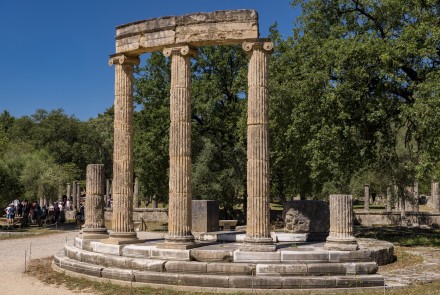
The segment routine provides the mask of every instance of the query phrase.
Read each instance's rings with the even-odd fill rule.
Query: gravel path
[[[61,294],[65,295],[86,294],[76,291],[74,292],[59,286],[52,286],[46,285],[34,277],[24,274],[25,266],[25,255],[28,259],[38,258],[42,258],[50,256],[62,249],[66,241],[72,241],[74,237],[78,234],[78,231],[66,231],[58,234],[54,234],[38,237],[33,237],[16,239],[0,240],[0,294],[21,294],[50,295],[57,295]]]

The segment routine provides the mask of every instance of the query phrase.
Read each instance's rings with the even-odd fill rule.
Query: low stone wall
[[[133,220],[136,221],[140,221],[142,217],[143,221],[151,222],[164,222],[164,223],[168,222],[168,209],[166,208],[134,208],[133,211]],[[110,208],[106,208],[105,211],[105,220],[111,220],[112,218],[112,209]]]
[[[389,213],[385,212],[354,212],[355,224],[364,226],[383,225],[402,225],[402,217],[400,212],[393,212]],[[413,212],[407,212],[403,220],[405,224],[411,225],[416,224],[429,226],[436,225],[438,226],[440,223],[440,213],[435,213],[421,212],[417,213]]]

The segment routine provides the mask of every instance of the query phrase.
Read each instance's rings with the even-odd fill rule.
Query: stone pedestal
[[[246,237],[243,245],[240,249],[247,251],[275,251],[276,249],[270,234],[269,177],[270,179],[269,163],[268,102],[268,68],[269,56],[273,49],[273,43],[263,40],[256,42],[244,42],[242,47],[249,57],[248,78],[248,105],[247,128],[247,192],[248,196],[247,203],[247,220]]]
[[[108,238],[107,230],[105,226],[104,211],[104,164],[90,164],[87,166],[86,181],[86,188],[85,211],[85,223],[82,232],[82,239],[103,239]]]
[[[370,194],[370,190],[369,185],[365,185],[364,188],[364,208],[365,212],[368,212],[369,210]]]
[[[219,206],[217,201],[213,200],[192,200],[192,233],[199,233],[214,232],[219,230]]]
[[[134,231],[133,218],[133,77],[134,65],[139,63],[139,57],[127,56],[123,54],[116,54],[110,58],[109,65],[115,65],[115,91],[114,114],[114,145],[113,178],[113,185],[112,189],[113,205],[112,225],[113,229],[110,233],[110,238],[104,241],[105,243],[120,244],[139,242]]]
[[[389,187],[387,187],[387,191],[386,208],[386,212],[390,213],[392,210],[392,197],[391,188]]]
[[[351,251],[359,249],[358,243],[353,235],[353,220],[352,199],[352,195],[330,195],[330,233],[326,241],[325,248],[331,250]]]
[[[192,198],[191,185],[191,118],[190,101],[191,75],[190,60],[197,52],[188,46],[180,46],[182,47],[165,48],[163,52],[165,56],[170,57],[171,61],[171,78],[170,101],[170,128],[169,151],[170,161],[169,184],[169,213],[168,232],[165,238],[165,242],[157,247],[165,248],[174,248],[185,249],[194,247],[194,237],[191,232],[191,202]]]

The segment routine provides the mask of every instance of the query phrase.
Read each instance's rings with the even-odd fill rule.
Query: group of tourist
[[[71,202],[65,201],[54,202],[47,207],[44,205],[40,206],[39,202],[37,201],[31,203],[26,200],[21,201],[15,200],[8,205],[5,210],[7,221],[7,225],[13,225],[17,222],[21,224],[21,227],[27,227],[31,225],[36,225],[40,226],[51,223],[55,224],[61,221],[61,213],[65,210],[76,210],[76,207],[72,207]],[[77,212],[77,218],[84,221],[84,206],[81,205],[80,209]]]

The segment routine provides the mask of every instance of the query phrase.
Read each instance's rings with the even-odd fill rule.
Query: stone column
[[[386,194],[387,192],[386,207],[386,212],[388,213],[392,212],[392,198],[391,187],[387,187]]]
[[[353,218],[352,195],[330,195],[330,232],[324,247],[330,250],[353,251],[359,249],[358,243],[353,235]]]
[[[431,195],[433,206],[434,212],[440,212],[440,207],[439,190],[439,182],[432,182]]]
[[[107,207],[108,201],[110,197],[110,180],[108,179],[106,179],[106,188],[105,203],[105,207]]]
[[[274,251],[276,248],[270,234],[270,223],[269,180],[270,176],[269,163],[268,104],[268,69],[269,57],[273,50],[273,43],[266,40],[260,40],[256,42],[244,42],[242,48],[249,56],[248,77],[248,103],[247,126],[247,219],[246,235],[243,246],[240,248],[245,251]]]
[[[115,90],[114,113],[114,144],[113,167],[113,181],[112,196],[113,200],[112,229],[110,237],[105,243],[122,244],[138,242],[133,223],[133,122],[133,79],[134,65],[139,63],[139,58],[135,57],[127,56],[123,54],[112,55],[109,61],[109,65],[115,65]]]
[[[414,182],[413,195],[413,211],[417,213],[419,213],[419,184],[416,180],[416,182]]]
[[[138,178],[135,178],[134,186],[133,199],[133,208],[138,208],[139,206],[139,185]]]
[[[82,237],[85,239],[101,239],[108,238],[107,230],[105,226],[104,211],[104,165],[102,164],[87,164],[86,181],[85,215],[85,223],[82,232]]]
[[[191,113],[190,104],[191,72],[190,61],[192,56],[196,54],[195,50],[188,46],[179,46],[181,47],[165,48],[162,53],[171,59],[171,78],[170,101],[170,128],[169,151],[170,161],[169,184],[168,232],[165,238],[165,243],[159,246],[165,248],[173,248],[186,249],[195,247],[194,238],[191,232],[192,222],[192,213],[191,208],[192,204],[191,175]]]
[[[67,199],[70,199],[71,195],[72,192],[70,183],[67,184],[66,193]]]
[[[76,194],[77,192],[76,201],[76,208],[77,206],[78,210],[80,210],[81,204],[81,188],[79,183],[77,183],[77,187]]]
[[[370,194],[370,192],[369,185],[364,185],[364,208],[365,212],[368,212],[369,210]]]
[[[76,210],[79,210],[79,207],[77,207],[76,199],[77,197],[77,183],[78,182],[74,181],[72,183],[72,206],[76,207]]]

